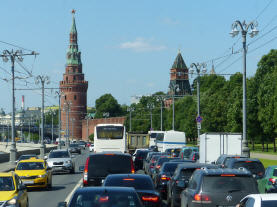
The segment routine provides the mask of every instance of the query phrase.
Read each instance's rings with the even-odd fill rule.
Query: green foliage
[[[88,138],[89,138],[90,141],[94,142],[94,133],[93,133],[91,134],[90,134]]]
[[[103,118],[105,113],[108,113],[109,115],[109,117],[114,117],[121,116],[124,114],[122,109],[120,105],[114,97],[110,94],[105,94],[96,100],[96,111],[95,118]]]

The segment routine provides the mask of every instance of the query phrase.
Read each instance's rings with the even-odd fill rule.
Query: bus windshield
[[[100,139],[123,139],[124,127],[122,126],[115,126],[109,125],[111,126],[97,126],[97,138]]]

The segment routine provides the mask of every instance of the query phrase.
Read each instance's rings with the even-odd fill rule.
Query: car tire
[[[70,174],[75,174],[75,167],[74,167],[70,170]]]

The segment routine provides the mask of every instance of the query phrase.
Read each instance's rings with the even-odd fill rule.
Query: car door
[[[258,189],[260,193],[265,193],[266,184],[270,176],[271,172],[271,168],[269,167],[268,167],[265,172],[264,176],[260,179],[257,180],[258,184]]]
[[[22,187],[23,183],[19,177],[19,176],[15,174],[15,179],[16,187],[18,194],[18,198],[17,196],[18,202],[19,203],[20,203],[22,207],[25,206],[23,207],[27,206],[28,198],[27,190],[25,189],[21,189],[20,191],[20,187],[21,185]]]

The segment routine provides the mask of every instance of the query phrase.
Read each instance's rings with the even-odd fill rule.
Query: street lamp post
[[[66,101],[64,104],[64,106],[65,104],[64,109],[66,113],[66,147],[68,150],[69,146],[69,115],[71,104],[71,102],[70,101]]]
[[[44,88],[45,84],[49,84],[50,83],[49,78],[48,76],[44,76],[38,75],[40,76],[37,76],[35,81],[37,85],[38,84],[41,83],[42,87],[41,90],[42,88],[42,100],[41,117],[41,137],[40,154],[40,158],[43,159],[45,155],[45,151],[44,136]]]
[[[55,93],[57,94],[59,101],[59,130],[58,128],[59,132],[59,149],[61,149],[61,97],[64,93],[61,91],[56,91]]]
[[[247,134],[247,105],[246,82],[246,55],[247,51],[246,44],[246,37],[249,27],[251,30],[249,34],[251,38],[258,34],[259,31],[255,28],[258,26],[257,22],[251,22],[247,24],[245,21],[241,22],[237,20],[232,25],[232,31],[229,33],[234,37],[239,34],[239,30],[237,29],[240,29],[242,35],[243,53],[243,131],[242,150],[242,155],[245,156],[250,157],[250,151],[248,147]]]
[[[197,116],[200,117],[200,74],[205,74],[207,70],[206,69],[206,64],[204,63],[192,63],[190,67],[192,68],[195,68],[197,73]],[[197,126],[198,138],[199,141],[200,135],[201,126],[199,123],[199,126]],[[194,73],[193,69],[191,71],[192,75]]]
[[[153,103],[151,102],[150,101],[147,105],[147,106],[150,111],[150,131],[154,130],[153,129],[152,122],[152,115]]]
[[[72,139],[74,139],[74,124],[75,118],[72,118],[70,119],[72,123]]]
[[[179,92],[180,88],[179,90],[179,85],[177,84],[173,84],[175,85],[172,85],[171,89],[173,90],[172,97],[173,111],[173,115],[172,119],[173,117],[172,124],[172,130],[175,130],[175,93],[178,92]]]
[[[160,115],[161,113],[160,117],[161,121],[160,119],[161,126],[160,127],[161,132],[163,129],[163,105],[165,98],[165,97],[161,95],[162,96],[158,96],[157,98],[158,99],[156,100],[161,102]]]
[[[132,123],[131,118],[132,120],[132,115],[131,115],[134,110],[134,108],[130,107],[126,110],[129,112],[130,119],[129,117],[130,121],[129,119],[129,132],[133,131],[132,130]]]
[[[52,110],[50,111],[51,113],[52,118],[51,116],[52,120],[52,126],[51,130],[52,134],[52,145],[54,142],[54,133],[53,120],[53,116],[57,114]]]

